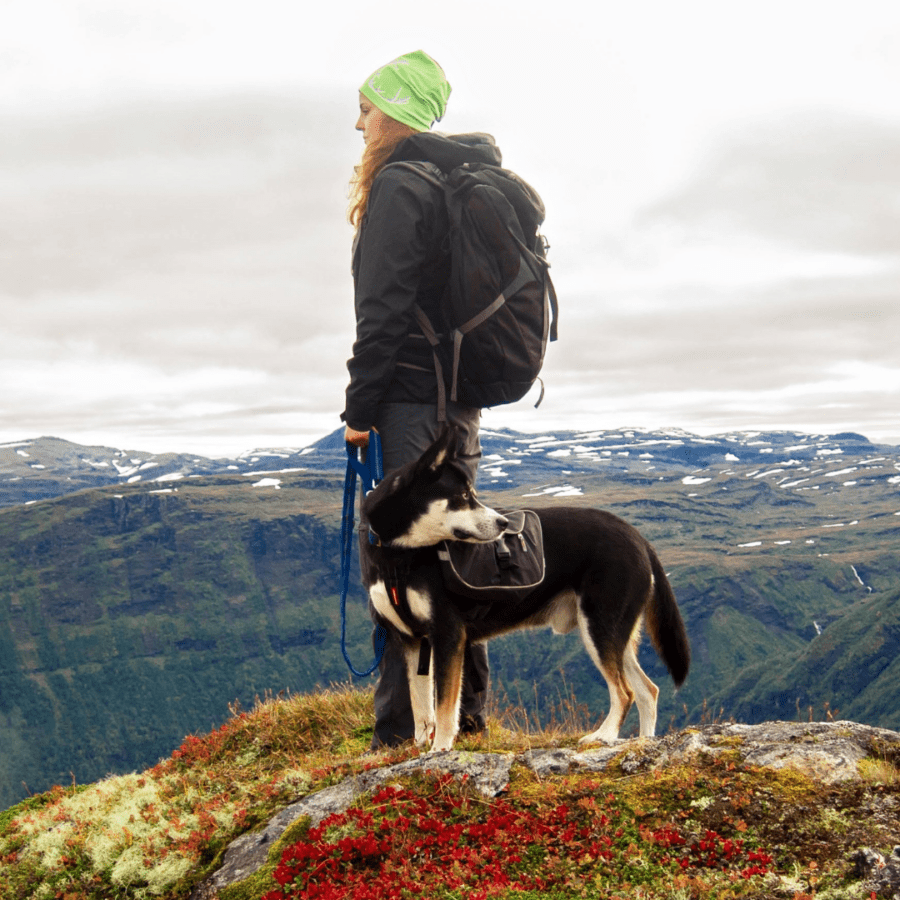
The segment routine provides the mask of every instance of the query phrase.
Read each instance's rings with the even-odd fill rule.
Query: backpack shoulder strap
[[[446,179],[444,173],[436,164],[426,161],[398,161],[387,165],[383,168],[402,168],[413,172],[420,176],[442,190],[446,189]]]
[[[433,325],[420,305],[417,303],[412,307],[414,316],[423,334],[428,341],[433,351],[438,397],[438,422],[446,422],[446,390],[442,366],[436,350],[440,343],[440,339],[435,330]],[[431,184],[442,192],[447,191],[446,177],[443,172],[436,164],[426,161],[400,161],[388,164],[385,168],[402,168],[412,172]]]

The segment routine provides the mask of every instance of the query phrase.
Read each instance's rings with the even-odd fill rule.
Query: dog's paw
[[[578,740],[579,747],[591,744],[595,744],[612,745],[620,742],[617,735],[613,735],[601,733],[601,731],[597,731],[584,736]]]
[[[419,747],[424,747],[433,741],[435,733],[435,725],[433,724],[426,724],[416,729],[415,742]]]
[[[455,741],[456,733],[456,729],[437,728],[433,737],[432,752],[442,752],[451,750]]]

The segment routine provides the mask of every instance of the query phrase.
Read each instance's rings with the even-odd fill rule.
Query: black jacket
[[[354,281],[357,330],[352,357],[347,364],[350,376],[343,419],[354,430],[367,431],[375,422],[379,405],[385,402],[437,403],[437,386],[431,350],[414,320],[411,307],[417,302],[439,330],[441,305],[450,275],[450,259],[445,243],[448,226],[442,191],[413,172],[402,168],[385,168],[376,176],[354,248],[352,268]],[[448,136],[427,132],[408,137],[397,147],[388,162],[429,160],[446,172],[468,161],[500,165],[502,157],[491,136],[481,134]]]

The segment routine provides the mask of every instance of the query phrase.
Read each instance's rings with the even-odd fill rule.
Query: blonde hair
[[[354,174],[350,183],[350,193],[351,203],[348,212],[348,219],[358,230],[366,211],[373,182],[399,143],[417,133],[414,129],[393,119],[385,117],[386,123],[380,134],[367,143],[360,164],[354,168]]]

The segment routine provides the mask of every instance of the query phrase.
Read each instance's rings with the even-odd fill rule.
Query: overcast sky
[[[441,130],[492,132],[509,165],[539,190],[549,211],[545,226],[561,308],[560,341],[547,352],[545,402],[536,412],[528,401],[486,414],[484,424],[532,430],[673,426],[703,434],[739,429],[861,432],[876,441],[900,442],[900,3],[690,0],[412,3],[280,0],[1,0],[0,28],[0,443],[47,435],[134,449],[225,455],[270,445],[304,445],[338,427],[353,329],[346,185],[363,147],[355,125],[359,85],[376,67],[407,51],[423,48],[442,64],[454,89]]]

